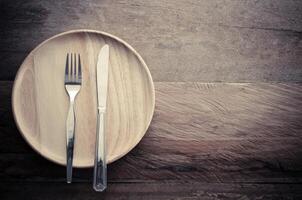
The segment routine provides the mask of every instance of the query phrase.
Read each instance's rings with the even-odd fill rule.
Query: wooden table
[[[277,0],[257,1],[246,0],[238,1],[231,0],[221,1],[206,0],[202,1],[150,1],[111,0],[99,1],[40,1],[36,0],[28,2],[3,0],[1,2],[0,73],[0,199],[210,199],[302,199],[302,40],[302,2]],[[91,181],[92,169],[74,170],[74,184],[69,185],[65,183],[65,168],[47,161],[32,150],[25,142],[19,133],[13,119],[11,107],[11,93],[14,76],[22,61],[32,48],[48,37],[60,32],[80,28],[87,28],[101,30],[115,34],[134,46],[147,62],[155,82],[156,94],[156,107],[153,120],[146,135],[138,146],[127,155],[109,166],[109,187],[105,193],[97,193],[93,191]]]

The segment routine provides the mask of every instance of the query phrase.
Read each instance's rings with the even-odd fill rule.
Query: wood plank
[[[136,149],[123,158],[109,165],[108,170],[108,176],[109,182],[116,181],[129,181],[133,180],[146,181],[153,181],[178,180],[189,181],[193,180],[205,183],[209,182],[214,183],[240,182],[249,183],[300,183],[302,180],[301,151],[299,148],[302,142],[297,142],[293,140],[283,140],[278,142],[274,141],[261,144],[261,140],[256,140],[248,142],[230,142],[226,141],[214,142],[173,142],[173,149],[171,146],[168,150],[161,148],[163,144],[157,144],[150,139],[147,143],[155,143],[147,145],[153,149],[149,150],[145,143],[147,137]],[[27,181],[54,181],[65,182],[65,168],[54,164],[44,159],[37,154],[7,154],[1,154],[0,163],[1,170],[0,175],[1,180],[6,181],[16,181],[20,180]],[[79,169],[74,171],[74,182],[91,181],[92,169]],[[163,142],[167,146],[172,145],[168,142]],[[178,149],[189,149],[185,152]],[[271,148],[271,150],[261,150],[266,148]],[[157,147],[160,150],[152,150]],[[289,145],[282,145],[285,143]]]
[[[0,80],[13,80],[14,76],[24,57],[38,44],[52,35],[71,29],[86,28],[101,30],[109,32],[122,38],[135,47],[147,62],[155,81],[199,81],[208,82],[215,81],[232,82],[285,81],[300,82],[302,75],[301,37],[302,27],[302,2],[293,0],[284,1],[280,0],[253,1],[249,0],[235,1],[231,0],[219,1],[206,0],[202,1],[187,0],[175,1],[167,0],[155,2],[150,0],[140,1],[121,0],[117,1],[69,1],[65,0],[53,2],[36,0],[27,2],[4,0],[1,3],[1,25],[6,28],[1,30],[0,45],[0,57],[2,61],[0,65]]]
[[[302,184],[287,185],[281,184],[212,184],[210,183],[202,184],[194,182],[170,182],[160,183],[156,182],[146,183],[110,183],[105,193],[97,193],[93,191],[91,183],[77,183],[69,185],[65,183],[31,182],[33,183],[23,182],[2,182],[0,185],[0,196],[2,200],[11,199],[50,199],[54,200],[56,199],[75,200],[84,198],[93,200],[96,199],[119,199],[123,200],[128,199],[134,200],[143,199],[155,199],[159,200],[174,199],[188,199],[192,200],[203,199],[207,200],[230,199],[263,199],[267,200],[274,199],[302,199]]]
[[[205,183],[247,182],[260,183],[301,183],[302,177],[302,134],[302,110],[298,108],[302,107],[302,84],[275,84],[255,83],[251,84],[197,83],[174,83],[156,82],[155,86],[156,90],[156,108],[153,120],[147,134],[138,146],[126,156],[109,166],[109,181],[159,181],[168,180],[197,181]],[[4,181],[14,180],[43,181],[64,181],[65,168],[51,163],[32,151],[25,143],[15,127],[11,114],[10,102],[11,82],[0,82],[0,93],[4,100],[4,107],[0,106],[0,114],[5,120],[1,120],[0,139],[3,143],[0,147],[0,178]],[[91,179],[91,169],[76,171],[74,175],[77,182],[87,181]]]

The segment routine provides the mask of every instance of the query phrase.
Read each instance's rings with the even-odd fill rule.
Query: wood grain
[[[301,184],[291,185],[281,185],[267,184],[263,185],[253,184],[244,184],[240,183],[234,184],[214,184],[208,183],[202,184],[194,182],[190,183],[169,182],[163,183],[113,183],[108,185],[108,190],[103,193],[97,193],[92,191],[90,183],[79,183],[71,185],[67,185],[64,183],[43,183],[35,182],[31,183],[25,182],[23,184],[17,183],[5,182],[5,185],[0,185],[0,190],[2,190],[2,199],[22,199],[25,197],[28,199],[47,199],[57,200],[55,199],[75,200],[85,198],[93,200],[98,199],[105,199],[120,200],[129,199],[133,200],[146,199],[166,200],[169,199],[211,200],[232,199],[263,199],[267,200],[284,199],[301,199],[302,195]]]
[[[214,83],[171,83],[159,82],[155,83],[156,94],[157,98],[154,118],[146,135],[136,148],[124,157],[108,166],[109,187],[107,193],[99,194],[94,193],[91,186],[91,180],[92,169],[75,169],[74,174],[74,185],[65,185],[65,168],[48,161],[33,151],[21,137],[13,121],[10,101],[12,82],[0,81],[0,97],[3,101],[0,106],[0,141],[4,144],[0,146],[0,193],[1,199],[18,199],[29,194],[28,199],[45,199],[49,196],[59,199],[77,199],[83,197],[91,199],[101,198],[110,199],[165,199],[169,198],[192,199],[300,199],[302,188],[302,152],[301,148],[302,142],[302,112],[300,108],[302,103],[302,84],[264,83],[240,84]]]
[[[33,50],[25,60],[20,69],[16,78],[13,90],[12,102],[15,119],[18,126],[24,137],[35,150],[47,158],[60,164],[66,164],[66,121],[69,100],[64,85],[64,79],[66,56],[68,52],[81,54],[83,80],[81,89],[75,101],[76,125],[74,157],[74,167],[80,167],[93,166],[94,159],[97,108],[96,98],[96,66],[99,50],[105,44],[110,45],[110,61],[108,87],[108,100],[106,116],[106,130],[108,162],[116,160],[126,154],[138,143],[145,133],[151,121],[154,109],[154,88],[151,76],[147,67],[141,57],[127,44],[115,37],[104,33],[85,30],[62,33],[46,41]]]
[[[302,151],[300,147],[302,145],[301,126],[302,112],[300,108],[302,103],[302,84],[229,84],[217,83],[213,84],[203,83],[155,83],[157,100],[154,117],[148,132],[139,145],[122,159],[110,165],[108,170],[110,182],[137,181],[197,181],[203,183],[291,183],[302,183]],[[12,122],[8,120],[1,125],[0,140],[11,145],[0,145],[0,165],[1,169],[0,178],[4,181],[44,181],[51,182],[55,181],[64,182],[65,168],[51,163],[38,155],[26,146]],[[74,171],[75,182],[86,182],[91,180],[91,169]],[[1,116],[5,119],[12,118],[11,109],[3,109]],[[9,83],[5,82],[0,93],[10,95]]]
[[[65,168],[50,162],[34,152],[20,136],[12,120],[10,101],[12,82],[0,82],[0,94],[3,101],[0,107],[0,141],[7,145],[0,145],[0,193],[1,199],[19,199],[25,196],[29,199],[46,199],[50,196],[55,199],[77,199],[83,197],[91,199],[168,199],[281,199],[301,199],[302,177],[301,124],[302,112],[300,108],[302,103],[302,84],[273,84],[255,83],[251,84],[199,83],[155,83],[156,93],[156,104],[155,115],[147,134],[135,149],[121,159],[109,165],[108,173],[109,185],[107,193],[98,194],[92,191],[91,180],[92,169],[76,169],[74,175],[75,183],[69,186],[65,184]]]
[[[6,28],[1,29],[0,46],[1,69],[0,80],[13,80],[16,72],[25,56],[38,44],[51,36],[64,31],[81,28],[87,28],[106,31],[119,36],[135,47],[146,61],[155,81],[159,81],[248,82],[261,82],[280,81],[301,82],[302,72],[301,64],[302,60],[301,38],[302,24],[302,1],[296,0],[267,0],[263,1],[253,0],[205,0],[201,1],[189,0],[180,0],[176,1],[168,0],[155,1],[151,0],[119,0],[115,1],[105,0],[79,0],[71,1],[67,0],[55,1],[41,0],[23,1],[1,0],[1,25]]]
[[[302,158],[301,147],[301,84],[283,83],[262,84],[258,82],[302,82],[301,61],[302,1],[296,0],[205,0],[201,1],[187,0],[164,0],[158,1],[142,0],[88,0],[60,1],[38,0],[27,1],[3,0],[0,3],[0,60],[0,93],[0,199],[158,199],[301,199]],[[91,169],[75,169],[75,183],[69,186],[64,183],[65,168],[52,163],[35,153],[20,136],[13,119],[10,101],[12,82],[19,67],[29,52],[42,41],[58,33],[79,28],[87,28],[106,31],[116,35],[133,45],[146,61],[155,81],[171,81],[171,83],[155,83],[157,97],[155,115],[151,125],[146,135],[139,145],[123,158],[109,165],[109,187],[107,192],[102,194],[94,193],[91,186]],[[226,82],[255,82],[251,84],[233,84],[173,83],[173,81]]]

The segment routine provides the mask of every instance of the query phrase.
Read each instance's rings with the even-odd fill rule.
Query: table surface
[[[302,1],[269,0],[265,1],[247,0],[219,0],[190,1],[186,0],[140,1],[120,0],[116,1],[104,0],[48,1],[44,0],[22,1],[1,0],[0,5],[1,13],[0,66],[0,199],[178,199],[302,199],[302,193],[302,19]],[[105,193],[95,193],[92,188],[92,169],[75,169],[74,174],[74,184],[65,184],[65,168],[49,162],[33,151],[20,135],[13,120],[11,105],[11,94],[14,77],[20,65],[28,53],[38,44],[52,35],[65,31],[80,28],[101,30],[117,35],[129,43],[142,55],[149,67],[155,83],[156,97],[156,105],[154,117],[146,135],[136,148],[121,159],[109,165],[108,171],[109,187]]]

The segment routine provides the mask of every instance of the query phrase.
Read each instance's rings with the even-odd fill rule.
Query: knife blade
[[[105,118],[107,98],[108,81],[109,67],[109,45],[104,45],[101,49],[99,53],[98,58],[96,71],[97,101],[97,124],[96,143],[95,152],[94,173],[93,188],[97,191],[101,192],[105,190],[107,186],[107,170],[106,157],[105,122]]]
[[[98,56],[97,69],[97,90],[98,108],[100,109],[104,109],[106,108],[107,96],[108,75],[109,57],[109,47],[108,45],[104,45],[100,51]]]

